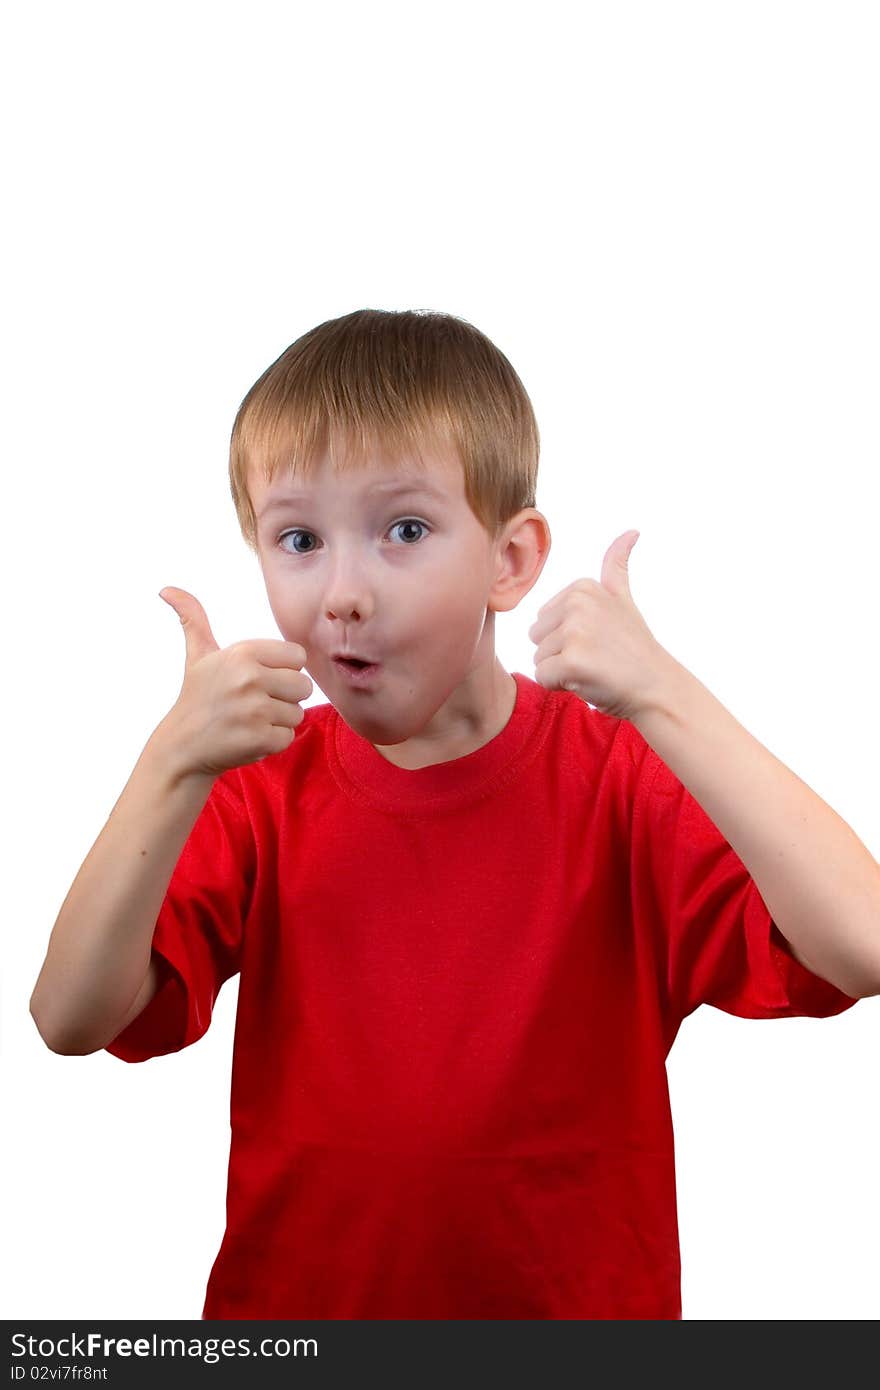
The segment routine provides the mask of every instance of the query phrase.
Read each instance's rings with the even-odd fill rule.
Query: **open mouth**
[[[379,663],[370,663],[358,658],[344,657],[334,657],[333,662],[352,684],[365,684],[371,681],[379,669]]]

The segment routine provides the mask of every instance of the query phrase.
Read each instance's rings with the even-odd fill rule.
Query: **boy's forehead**
[[[346,498],[368,500],[376,494],[391,496],[397,493],[418,492],[442,501],[456,498],[463,494],[463,474],[460,465],[439,457],[429,457],[420,462],[409,458],[395,466],[371,461],[356,469],[331,470],[325,458],[320,460],[310,474],[305,476],[291,470],[279,474],[270,482],[259,476],[252,478],[251,491],[256,509],[260,514],[277,503],[315,498],[325,491],[334,494],[344,491]]]

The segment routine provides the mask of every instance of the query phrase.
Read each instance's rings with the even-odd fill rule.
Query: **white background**
[[[241,539],[227,485],[228,435],[244,392],[287,345],[315,324],[362,307],[441,309],[472,321],[511,359],[532,398],[543,439],[537,502],[555,538],[543,575],[520,609],[498,619],[498,651],[506,670],[535,674],[527,631],[539,607],[577,576],[598,576],[607,544],[630,526],[642,531],[629,565],[633,596],[654,633],[753,733],[837,811],[878,859],[878,335],[878,13],[871,3],[447,4],[96,4],[23,6],[7,15],[0,97],[4,131],[4,638],[5,928],[2,1009],[4,1316],[20,1318],[200,1318],[206,1280],[223,1233],[235,979],[223,987],[208,1034],[194,1047],[141,1065],[52,1054],[41,1041],[27,1006],[58,909],[150,734],[178,695],[185,660],[181,625],[157,591],[174,584],[200,597],[219,643],[277,635],[256,561]],[[743,1021],[704,1006],[684,1024],[668,1061],[676,1137],[684,1319],[873,1319],[880,1316],[880,1128],[877,1105],[880,1005],[874,997],[836,1018]]]

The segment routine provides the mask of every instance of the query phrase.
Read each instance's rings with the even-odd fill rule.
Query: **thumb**
[[[205,611],[194,595],[175,587],[165,587],[158,596],[168,603],[177,614],[183,627],[186,646],[186,663],[189,667],[206,654],[219,650],[219,646],[214,637]]]
[[[630,554],[640,535],[639,530],[631,530],[617,537],[608,548],[604,557],[601,572],[601,584],[612,593],[622,593],[631,598],[628,574],[628,565]]]

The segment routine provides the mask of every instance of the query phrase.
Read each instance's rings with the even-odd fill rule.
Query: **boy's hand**
[[[628,559],[640,532],[628,531],[612,542],[604,557],[600,583],[590,578],[579,578],[541,607],[528,635],[537,645],[535,656],[535,680],[545,688],[569,690],[610,716],[631,719],[641,711],[670,655],[656,640],[633,602],[628,581]]]
[[[193,594],[170,586],[159,593],[180,617],[186,644],[186,666],[180,695],[164,723],[179,750],[181,772],[214,776],[288,748],[304,715],[299,703],[313,693],[312,681],[301,669],[308,656],[300,645],[281,640],[261,639],[239,642],[221,651],[212,633],[204,610]]]

